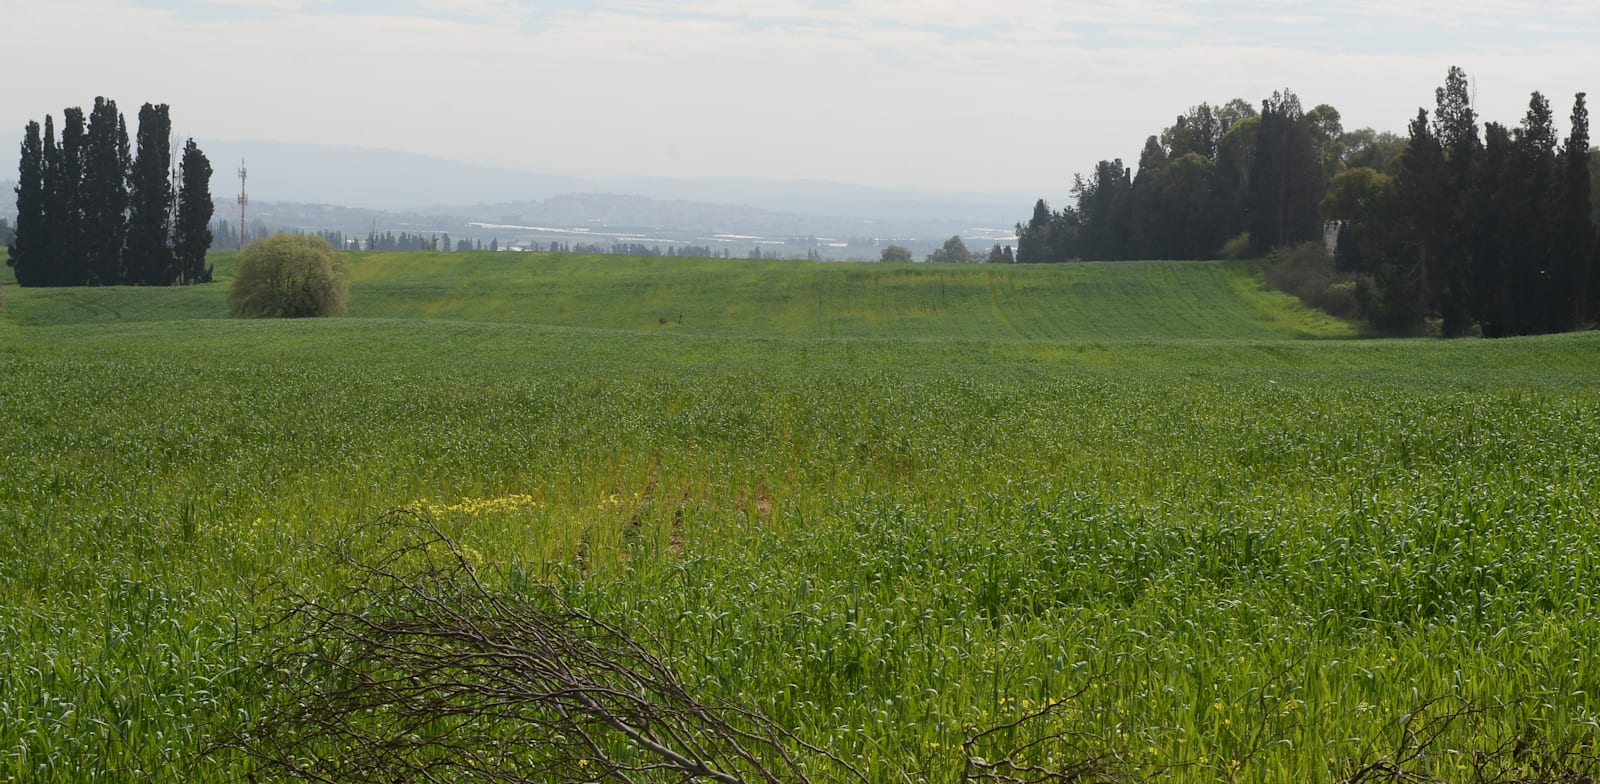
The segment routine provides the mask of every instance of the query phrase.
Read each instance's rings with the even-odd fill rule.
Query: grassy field
[[[555,582],[594,613],[661,634],[679,673],[705,695],[746,703],[857,764],[873,782],[955,781],[963,733],[1082,689],[1075,725],[1137,775],[1187,781],[1336,781],[1402,745],[1413,713],[1433,699],[1464,699],[1492,711],[1451,727],[1418,766],[1445,779],[1464,777],[1474,750],[1525,740],[1594,751],[1600,644],[1600,334],[1500,341],[1367,341],[1255,285],[1249,267],[1153,263],[1016,269],[682,261],[484,254],[359,256],[348,319],[249,323],[223,319],[222,289],[6,291],[0,327],[0,781],[238,781],[236,760],[197,757],[207,731],[257,709],[241,671],[273,640],[256,631],[286,584],[314,594],[338,587],[319,547],[396,508],[436,507],[445,526],[489,563]]]
[[[1299,306],[1290,298],[1263,290],[1252,266],[1161,262],[1051,266],[820,264],[769,261],[732,264],[717,260],[508,253],[364,253],[352,255],[352,317],[465,320],[638,331],[677,331],[711,335],[825,338],[880,337],[1006,341],[1104,339],[1137,337],[1278,338],[1349,337],[1351,327]],[[218,288],[148,290],[117,287],[34,292],[14,305],[11,320],[22,325],[225,318],[228,311]],[[230,276],[233,254],[214,254],[219,280]]]

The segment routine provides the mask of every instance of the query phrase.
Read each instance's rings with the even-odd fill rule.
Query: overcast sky
[[[1307,106],[1329,102],[1342,112],[1346,126],[1400,130],[1456,63],[1474,77],[1481,114],[1512,125],[1535,88],[1548,94],[1564,119],[1576,90],[1600,90],[1600,1],[1364,0],[1229,2],[982,0],[349,0],[0,0],[7,76],[0,91],[0,138],[17,139],[24,123],[107,94],[132,118],[143,101],[169,103],[177,131],[200,138],[273,140],[392,148],[465,161],[558,172],[816,179],[940,190],[1065,196],[1072,175],[1102,158],[1136,159],[1143,140],[1193,103],[1243,97],[1256,103],[1275,88],[1292,87]]]

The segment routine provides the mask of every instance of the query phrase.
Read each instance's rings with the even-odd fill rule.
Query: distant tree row
[[[204,259],[211,242],[210,163],[191,138],[183,147],[180,160],[174,161],[168,105],[144,104],[139,112],[136,145],[130,145],[126,122],[113,101],[98,97],[87,120],[81,108],[65,108],[59,142],[52,117],[27,124],[22,142],[16,191],[18,216],[8,258],[20,286],[143,285],[177,285],[209,282],[212,274]]]
[[[415,251],[449,249],[448,234],[444,240],[444,246],[440,245],[440,238],[436,235],[424,236],[420,234],[411,234],[403,232],[397,235],[392,232],[379,234],[374,231],[368,234],[366,247],[368,250],[389,251]],[[329,238],[329,243],[335,247],[345,247],[341,234],[339,243]]]
[[[1305,112],[1293,91],[1276,92],[1257,109],[1239,99],[1215,108],[1202,102],[1157,136],[1147,138],[1135,173],[1118,160],[1101,161],[1089,175],[1074,178],[1074,205],[1055,211],[1041,198],[1028,222],[1016,225],[1018,263],[1146,258],[1191,259],[1254,255],[1334,236],[1338,269],[1358,279],[1361,312],[1374,326],[1391,333],[1414,334],[1436,320],[1443,335],[1513,335],[1581,329],[1600,317],[1600,247],[1592,182],[1600,177],[1600,153],[1591,151],[1584,93],[1576,96],[1567,139],[1557,139],[1549,101],[1536,92],[1519,128],[1490,123],[1480,131],[1465,73],[1451,67],[1432,114],[1420,109],[1405,137],[1366,129],[1345,133],[1337,109],[1323,104]]]

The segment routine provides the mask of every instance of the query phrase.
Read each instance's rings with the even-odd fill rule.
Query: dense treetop
[[[1017,225],[1019,263],[1147,258],[1202,259],[1239,252],[1259,256],[1302,243],[1332,241],[1338,269],[1355,287],[1363,316],[1376,328],[1395,334],[1417,334],[1435,323],[1446,337],[1477,332],[1489,336],[1565,331],[1587,327],[1600,317],[1600,238],[1592,184],[1600,178],[1600,151],[1591,150],[1585,94],[1576,94],[1566,139],[1558,138],[1549,100],[1535,92],[1520,126],[1479,125],[1465,72],[1452,67],[1435,95],[1435,110],[1419,109],[1405,137],[1369,129],[1344,131],[1338,110],[1323,104],[1306,110],[1293,91],[1276,92],[1257,108],[1239,99],[1216,108],[1203,102],[1145,141],[1136,170],[1119,159],[1100,161],[1089,175],[1076,177],[1071,190],[1076,203],[1056,211],[1039,199],[1029,220]]]

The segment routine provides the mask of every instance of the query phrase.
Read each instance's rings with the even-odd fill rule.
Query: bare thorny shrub
[[[828,780],[852,778],[850,766],[804,743],[752,710],[695,699],[662,661],[616,627],[570,606],[551,588],[518,594],[490,590],[464,550],[424,519],[402,527],[416,535],[373,562],[334,553],[354,577],[347,590],[332,598],[298,597],[284,620],[299,629],[255,675],[269,704],[265,713],[221,742],[264,764],[260,773],[308,781],[626,782],[664,779],[721,782],[807,782],[823,773]]]
[[[249,676],[266,705],[254,715],[221,733],[212,751],[230,749],[255,761],[248,780],[518,783],[688,781],[761,784],[866,781],[855,767],[748,708],[697,697],[642,643],[620,628],[569,605],[552,586],[514,592],[494,590],[475,565],[473,557],[426,518],[399,512],[373,529],[403,534],[404,541],[374,559],[357,558],[341,547],[330,552],[350,577],[345,590],[326,597],[295,596],[279,622],[293,630]],[[1176,772],[1172,766],[1155,772],[1081,727],[1091,725],[1086,696],[1103,674],[1069,694],[987,727],[968,729],[961,747],[960,771],[945,774],[966,784],[1118,784]],[[1394,746],[1374,745],[1343,769],[1348,784],[1433,782],[1442,739],[1461,722],[1481,721],[1488,713],[1468,704],[1431,701],[1403,720]],[[1525,735],[1474,751],[1460,763],[1475,782],[1593,784],[1599,760],[1593,745],[1552,746]],[[1247,757],[1266,747],[1272,732],[1265,721]]]
[[[1348,763],[1342,784],[1377,784],[1382,781],[1403,784],[1444,784],[1448,782],[1473,782],[1477,784],[1595,784],[1600,770],[1600,752],[1593,737],[1556,742],[1530,729],[1507,732],[1507,716],[1515,716],[1523,706],[1515,704],[1497,705],[1493,709],[1453,697],[1427,700],[1392,723],[1392,736],[1372,741],[1361,759]]]

